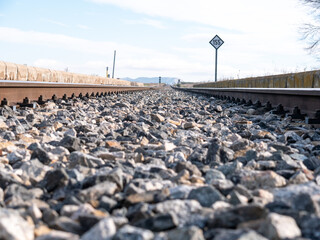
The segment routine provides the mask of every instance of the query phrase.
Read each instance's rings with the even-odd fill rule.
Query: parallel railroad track
[[[126,86],[107,85],[89,84],[72,84],[58,83],[32,82],[10,81],[0,81],[0,105],[18,105],[18,104],[22,106],[29,105],[33,102],[36,102],[40,104],[50,99],[54,100],[71,98],[76,97],[85,97],[102,96],[115,93],[115,94],[122,93],[129,93],[137,91],[141,91],[150,90],[150,87]]]
[[[293,119],[301,119],[306,120],[307,123],[320,124],[320,89],[312,88],[304,88],[302,89],[294,88],[226,88],[174,88],[178,90],[209,95],[216,97],[233,101],[240,104],[251,104],[257,107],[264,107],[268,110],[274,109],[274,113],[285,115],[286,114],[291,115]]]

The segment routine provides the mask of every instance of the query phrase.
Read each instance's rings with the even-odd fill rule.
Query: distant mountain
[[[139,82],[144,83],[159,83],[159,77],[141,77],[133,79],[131,78],[121,78],[121,79],[129,81]],[[177,78],[165,77],[161,77],[161,83],[163,83],[171,85],[175,84],[179,81],[178,80]]]

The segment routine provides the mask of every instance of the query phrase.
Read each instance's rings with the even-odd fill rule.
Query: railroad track
[[[268,110],[273,110],[275,114],[290,115],[294,119],[301,119],[306,121],[306,123],[315,124],[320,124],[320,90],[313,88],[262,88],[173,88],[177,90],[209,95],[219,98],[226,99],[241,104],[251,104],[257,107],[264,107]]]
[[[34,82],[10,81],[2,80],[0,83],[0,97],[1,105],[8,105],[12,106],[14,105],[27,106],[35,102],[41,104],[49,100],[54,100],[71,98],[78,97],[82,98],[85,97],[91,97],[104,96],[110,94],[127,93],[131,93],[137,91],[141,91],[150,90],[152,87],[125,86],[109,85],[87,84],[58,83],[38,82]]]

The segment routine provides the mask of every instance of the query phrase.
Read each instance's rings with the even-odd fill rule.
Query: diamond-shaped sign
[[[218,49],[224,42],[217,34],[209,43],[216,49]]]

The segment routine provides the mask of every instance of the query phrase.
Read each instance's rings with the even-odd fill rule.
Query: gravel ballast
[[[39,240],[64,239],[117,239],[199,240],[204,239],[224,240],[235,239],[320,239],[320,130],[300,122],[291,121],[291,117],[282,117],[252,106],[239,105],[210,97],[181,92],[168,89],[149,91],[132,94],[85,99],[73,99],[57,102],[50,102],[36,108],[18,108],[14,111],[7,107],[0,107],[0,239],[35,239]]]

